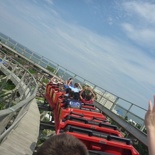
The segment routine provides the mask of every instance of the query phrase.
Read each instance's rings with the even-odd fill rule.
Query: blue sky
[[[155,95],[155,13],[155,0],[81,0],[12,0],[0,0],[0,32],[4,33],[32,50],[56,62],[83,77],[111,92],[142,107],[147,108],[147,103],[150,98],[151,100],[154,93]]]

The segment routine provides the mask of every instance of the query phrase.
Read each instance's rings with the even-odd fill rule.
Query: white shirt
[[[69,86],[69,89],[70,87],[73,92],[77,92],[78,93],[80,91],[79,88],[76,88]]]

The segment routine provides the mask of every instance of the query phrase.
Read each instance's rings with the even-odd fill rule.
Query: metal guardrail
[[[16,127],[24,115],[26,114],[29,107],[30,103],[35,97],[37,92],[38,86],[38,85],[34,77],[30,74],[28,70],[27,70],[17,62],[7,55],[1,51],[0,52],[0,71],[1,71],[8,77],[4,80],[6,81],[0,86],[1,91],[3,88],[9,79],[10,80],[14,83],[15,87],[15,88],[12,92],[12,93],[16,90],[20,95],[15,97],[14,99],[18,99],[17,100],[16,104],[9,100],[10,103],[8,108],[6,109],[0,110],[0,142],[2,142],[4,138],[6,138],[9,133]]]
[[[122,126],[120,127],[126,130],[124,131],[128,131],[126,132],[133,136],[132,138],[133,140],[133,137],[137,139],[139,141],[146,146],[148,146],[147,141],[147,135],[142,132],[141,133],[138,129],[131,125],[119,116],[115,115],[113,112],[108,109],[104,108],[104,106],[103,106],[97,102],[94,102],[94,105],[103,113],[109,117],[115,122],[117,122],[118,126]]]
[[[73,77],[74,81],[77,82],[81,82],[82,84],[86,84],[92,87],[94,91],[95,91],[97,96],[97,100],[95,100],[116,114],[129,121],[132,120],[130,123],[141,131],[144,132],[145,130],[144,121],[143,117],[147,110],[143,108],[116,95],[102,88],[83,78],[75,73],[72,72],[60,65],[55,62],[48,59],[39,54],[36,53],[32,51],[8,37],[4,35],[0,35],[0,40],[1,40],[0,44],[5,47],[9,46],[11,50],[35,65],[43,70],[45,70],[48,74],[53,75],[53,74],[61,76],[64,79],[68,79],[69,77]],[[140,111],[140,115],[137,114],[136,111]],[[51,68],[55,69],[51,71],[50,70]]]

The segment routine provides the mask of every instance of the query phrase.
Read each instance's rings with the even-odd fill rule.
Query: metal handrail
[[[8,65],[13,62],[19,68],[23,70],[31,77],[33,84],[33,85],[35,88],[36,89],[32,89],[32,88],[30,85],[28,89],[29,93],[29,96],[23,96],[21,101],[15,104],[15,105],[3,110],[0,110],[0,121],[1,119],[0,126],[0,141],[1,143],[3,139],[7,137],[7,136],[12,130],[13,129],[17,126],[20,121],[27,112],[29,106],[31,102],[35,97],[37,92],[38,86],[38,85],[35,78],[31,75],[32,74],[21,65],[18,62],[11,58],[7,56],[4,52],[0,51],[0,54],[4,56],[2,59],[0,56],[1,61],[0,68],[1,71],[3,67],[4,69],[5,67],[5,72],[9,72],[8,73],[10,77],[8,78],[17,77],[13,80],[16,80],[16,83],[23,83],[20,85],[18,85],[18,89],[23,90],[23,94],[26,93],[27,93],[27,89],[25,89],[26,85],[23,80],[22,77],[17,76],[12,72],[9,71],[11,70],[8,70],[12,68],[6,68],[4,64],[4,62],[7,62]],[[11,124],[10,123],[9,125],[10,121],[14,121]],[[12,61],[7,61],[7,60],[11,60]]]

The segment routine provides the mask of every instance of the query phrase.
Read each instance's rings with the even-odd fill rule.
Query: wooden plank
[[[34,149],[36,145],[38,136],[39,135],[40,119],[40,115],[37,104],[35,98],[31,103],[28,111],[24,117],[22,119],[17,127],[10,133],[6,139],[0,146],[0,154],[11,155],[29,155],[33,154]]]

